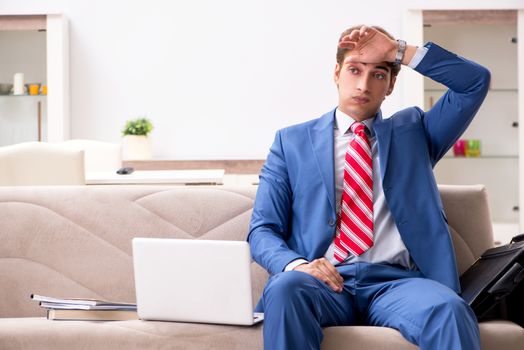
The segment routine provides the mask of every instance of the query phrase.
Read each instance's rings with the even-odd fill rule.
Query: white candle
[[[13,94],[16,95],[23,95],[24,93],[24,74],[22,73],[16,73],[14,76],[14,83]]]

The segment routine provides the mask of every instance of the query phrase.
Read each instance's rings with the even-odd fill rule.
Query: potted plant
[[[149,119],[146,116],[127,121],[123,130],[121,131],[124,138],[124,159],[135,160],[151,159],[152,155],[149,135],[153,129],[153,125]]]

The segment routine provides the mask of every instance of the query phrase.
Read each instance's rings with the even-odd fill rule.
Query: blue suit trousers
[[[340,293],[336,293],[323,282],[305,273],[297,271],[282,272],[271,277],[264,290],[260,305],[265,312],[264,329],[264,349],[319,349],[323,338],[322,327],[360,324],[395,328],[410,342],[416,344],[423,350],[473,350],[480,349],[480,338],[477,320],[471,308],[451,289],[435,281],[422,277],[420,272],[406,270],[401,267],[382,264],[356,263],[336,268],[344,279],[344,290]]]

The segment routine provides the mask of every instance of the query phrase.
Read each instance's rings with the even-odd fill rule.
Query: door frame
[[[69,139],[71,133],[70,116],[69,49],[69,27],[68,22],[65,16],[61,14],[47,14],[47,80],[48,84],[47,111],[47,139],[50,143]]]

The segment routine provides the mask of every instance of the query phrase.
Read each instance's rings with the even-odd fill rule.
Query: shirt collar
[[[353,123],[356,121],[351,117],[337,108],[335,111],[335,115],[336,125],[341,134],[345,134]],[[372,128],[375,117],[367,119],[362,122],[367,128],[367,132],[371,137],[373,134],[373,130]]]

